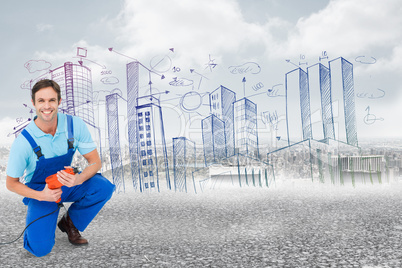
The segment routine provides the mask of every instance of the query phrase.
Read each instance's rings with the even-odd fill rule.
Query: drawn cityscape
[[[200,123],[202,134],[202,142],[201,146],[187,137],[166,137],[165,129],[170,120],[164,117],[160,94],[152,94],[151,81],[149,94],[140,94],[140,69],[150,73],[155,73],[163,79],[163,75],[135,60],[126,63],[127,94],[125,99],[121,91],[110,92],[104,97],[107,123],[106,144],[100,144],[102,160],[110,167],[112,179],[118,192],[125,192],[127,180],[132,182],[132,187],[140,192],[158,192],[165,189],[182,192],[200,192],[226,181],[237,187],[270,187],[278,177],[285,176],[304,178],[330,183],[344,183],[349,180],[354,184],[358,181],[381,181],[389,178],[390,170],[384,155],[367,154],[359,146],[356,123],[353,64],[345,58],[341,57],[328,61],[328,66],[320,63],[307,67],[306,71],[299,67],[285,74],[285,117],[286,136],[276,137],[277,141],[281,140],[280,146],[271,146],[267,152],[261,150],[257,123],[261,114],[275,129],[279,121],[277,113],[260,113],[256,103],[249,98],[222,85],[208,93],[209,115],[204,115]],[[81,117],[101,137],[101,130],[96,121],[94,113],[94,105],[95,101],[91,69],[81,60],[76,63],[68,62],[30,81],[30,87],[39,80],[47,78],[55,80],[61,87],[63,101],[60,106],[61,112]],[[121,133],[120,118],[124,112],[127,119],[125,133]],[[128,153],[121,144],[121,135],[128,136]],[[16,128],[13,134],[18,135],[30,120]],[[200,97],[200,92],[190,91],[184,95]],[[84,59],[83,49],[78,47],[77,55]],[[186,83],[186,81],[175,79],[172,83]],[[192,111],[200,106],[194,107],[181,107]],[[168,148],[167,139],[171,140],[172,148]],[[118,103],[122,101],[126,103],[125,109]],[[215,67],[212,61],[208,68]],[[203,76],[199,74],[201,83]]]

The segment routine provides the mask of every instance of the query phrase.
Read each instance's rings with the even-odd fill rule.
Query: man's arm
[[[7,175],[6,184],[7,189],[20,195],[26,197],[42,201],[56,202],[61,196],[63,190],[59,189],[52,190],[48,188],[47,183],[45,187],[42,191],[33,190],[24,184],[19,181],[19,178],[14,178]]]
[[[73,175],[68,173],[64,171],[60,171],[57,173],[58,177],[58,180],[64,185],[68,187],[76,186],[77,185],[81,184],[95,175],[101,168],[101,162],[100,157],[97,151],[97,149],[94,149],[94,150],[82,156],[87,160],[88,164],[88,165],[81,173]]]

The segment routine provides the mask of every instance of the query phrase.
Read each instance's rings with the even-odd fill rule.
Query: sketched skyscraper
[[[171,188],[169,173],[168,161],[164,130],[162,112],[159,101],[157,98],[150,96],[145,96],[137,99],[137,120],[138,142],[139,162],[139,183],[141,192],[142,191],[160,190],[159,179],[165,178],[168,190]]]
[[[335,136],[337,140],[346,142],[348,145],[358,146],[355,109],[354,85],[353,72],[353,64],[341,57],[329,62],[330,75],[331,79],[331,85],[333,109],[337,109],[337,114],[334,110],[334,114],[339,115],[335,123]]]
[[[310,101],[312,137],[313,139],[326,141],[329,139],[335,139],[334,123],[333,119],[332,102],[331,91],[330,74],[329,69],[320,63],[314,65],[307,68],[309,87],[310,97]]]
[[[226,152],[225,127],[225,123],[213,114],[206,118],[201,121],[202,129],[202,134],[204,153],[205,165],[208,166],[219,161],[220,160],[226,158]]]
[[[106,96],[106,106],[108,127],[109,147],[112,172],[113,182],[116,186],[116,192],[120,192],[125,190],[124,179],[124,172],[122,162],[121,150],[120,143],[118,112],[118,94],[114,93]]]
[[[226,150],[226,156],[229,157],[235,155],[235,147],[234,124],[234,117],[233,104],[236,100],[236,95],[234,92],[223,86],[221,86],[218,88],[209,95],[210,107],[210,112],[216,116],[224,122],[225,128]]]
[[[195,170],[196,164],[196,148],[194,142],[184,137],[173,138],[173,157],[174,179],[174,187],[176,191],[187,192],[193,182],[191,172]]]
[[[135,61],[127,64],[126,68],[127,76],[127,116],[128,124],[127,122],[128,131],[129,151],[130,159],[130,163],[133,185],[136,190],[139,186],[139,169],[138,146],[138,140],[137,117],[137,113],[136,108],[137,104],[137,100],[139,96],[139,62]]]
[[[257,158],[259,158],[258,140],[257,125],[257,105],[248,99],[244,98],[233,103],[234,108],[235,136],[235,148],[238,149],[239,153]]]
[[[310,96],[308,84],[308,74],[300,68],[299,68],[285,74],[286,101],[286,117],[288,140],[288,145],[296,143],[300,141],[312,138],[311,120],[310,101]]]

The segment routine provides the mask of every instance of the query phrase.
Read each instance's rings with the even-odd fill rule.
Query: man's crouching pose
[[[7,180],[6,185],[9,190],[25,197],[22,202],[28,207],[27,212],[26,223],[28,224],[40,217],[57,210],[58,204],[56,203],[61,197],[61,202],[73,202],[67,212],[57,224],[58,211],[35,222],[27,228],[24,234],[24,248],[36,256],[41,257],[51,252],[55,242],[55,236],[56,224],[62,232],[67,233],[69,241],[75,245],[85,245],[89,242],[80,235],[79,231],[84,231],[89,224],[105,204],[112,196],[115,186],[100,174],[101,162],[98,152],[85,123],[78,117],[58,113],[58,109],[61,99],[60,88],[58,84],[52,80],[45,79],[36,83],[32,89],[32,102],[36,110],[36,116],[15,140],[11,148],[7,169]],[[69,174],[63,170],[70,166],[76,149],[87,160],[88,165],[80,174]],[[49,176],[57,173],[57,180],[64,185],[58,189],[50,189],[44,180]],[[25,185],[18,179],[25,174]]]

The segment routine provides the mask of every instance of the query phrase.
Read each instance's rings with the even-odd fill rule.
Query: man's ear
[[[62,100],[62,98],[60,98],[58,105],[60,105]]]
[[[31,99],[32,104],[35,106],[35,103],[33,99]]]

